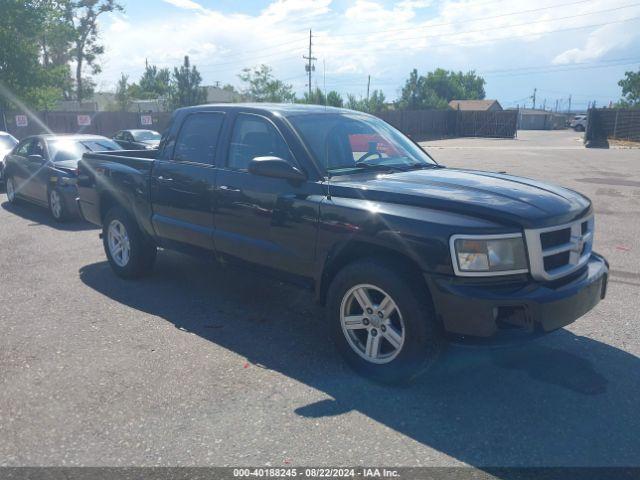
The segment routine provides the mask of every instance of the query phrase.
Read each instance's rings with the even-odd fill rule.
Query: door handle
[[[230,186],[225,185],[221,185],[219,188],[224,191],[237,193],[241,192],[241,189]]]
[[[170,183],[174,181],[174,179],[169,177],[164,177],[161,175],[162,176],[158,176],[157,179],[159,183]]]

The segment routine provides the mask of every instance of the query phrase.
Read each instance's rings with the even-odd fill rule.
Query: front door
[[[319,199],[321,195],[321,185],[311,182],[293,182],[289,180],[254,175],[248,172],[249,163],[254,157],[269,156],[280,157],[298,166],[287,144],[274,124],[265,117],[252,114],[238,114],[234,123],[226,161],[221,163],[218,173],[216,189],[215,242],[218,251],[250,262],[301,276],[308,276],[313,270]]]
[[[214,159],[218,149],[218,141],[225,115],[217,112],[192,113],[185,120],[179,133],[171,159],[156,161],[152,177],[151,199],[153,208],[152,222],[156,233],[163,244],[177,247],[184,246],[209,250],[213,250],[213,200],[215,181]]]

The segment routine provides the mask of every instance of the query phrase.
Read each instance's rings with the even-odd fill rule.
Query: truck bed
[[[150,228],[151,209],[149,200],[150,196],[150,176],[158,150],[148,151],[118,151],[94,153],[86,153],[79,163],[78,190],[78,204],[81,214],[85,220],[101,226],[103,218],[111,203],[115,203],[115,199],[132,213],[144,228]]]

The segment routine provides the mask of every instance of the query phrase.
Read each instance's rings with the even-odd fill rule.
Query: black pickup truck
[[[236,104],[193,107],[177,110],[157,152],[86,153],[79,167],[79,207],[85,219],[101,226],[105,252],[115,273],[128,279],[151,271],[158,246],[256,266],[313,289],[318,300],[326,305],[330,330],[340,352],[356,370],[379,381],[408,381],[433,363],[449,337],[496,339],[530,337],[566,326],[593,308],[605,296],[609,264],[593,251],[594,217],[591,201],[577,192],[533,180],[496,173],[444,168],[412,141],[378,118],[349,110],[303,105]]]

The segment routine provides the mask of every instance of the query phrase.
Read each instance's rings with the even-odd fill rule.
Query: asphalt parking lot
[[[229,270],[169,252],[161,252],[154,275],[136,282],[117,279],[107,266],[97,230],[80,222],[57,226],[42,209],[28,205],[9,206],[3,193],[0,199],[0,465],[247,465],[530,466],[640,466],[640,241],[640,149],[585,150],[577,134],[568,132],[521,132],[517,140],[463,139],[434,141],[423,144],[444,165],[501,171],[551,181],[586,193],[594,201],[596,214],[596,250],[608,257],[612,270],[607,299],[571,326],[525,346],[495,349],[451,347],[434,373],[408,388],[392,388],[372,384],[356,376],[341,362],[327,338],[322,312],[308,293],[250,273]]]

